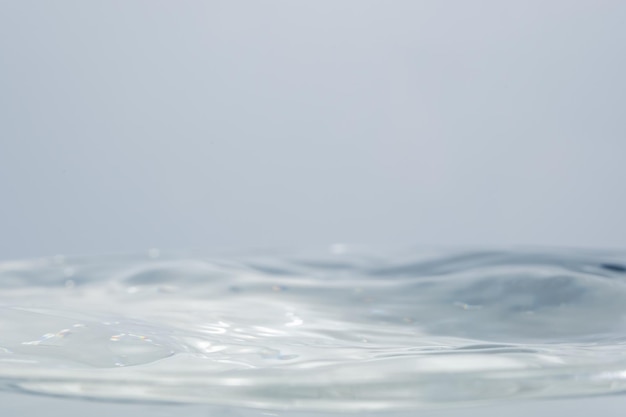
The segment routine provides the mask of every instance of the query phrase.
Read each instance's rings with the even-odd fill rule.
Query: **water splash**
[[[343,247],[325,254],[292,254],[211,258],[202,256],[168,256],[152,249],[148,255],[89,258],[57,258],[0,263],[0,387],[7,390],[110,400],[155,401],[233,405],[277,409],[346,411],[411,409],[429,406],[445,406],[511,399],[606,394],[626,389],[626,255],[618,253],[570,251],[504,251],[448,253],[430,252],[396,253],[356,252]]]

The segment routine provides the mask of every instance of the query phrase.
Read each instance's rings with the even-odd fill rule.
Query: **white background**
[[[0,0],[0,259],[63,254],[194,248],[314,246],[332,243],[471,245],[546,245],[622,248],[626,246],[626,2],[617,0],[485,1],[350,0],[284,1],[56,1]]]

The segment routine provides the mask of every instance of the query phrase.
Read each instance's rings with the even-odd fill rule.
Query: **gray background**
[[[625,248],[626,244],[626,118],[626,2],[605,0],[453,1],[380,0],[252,1],[56,1],[0,0],[0,259],[59,254],[135,251],[157,246],[162,249],[324,245],[330,243],[472,245],[546,245]]]

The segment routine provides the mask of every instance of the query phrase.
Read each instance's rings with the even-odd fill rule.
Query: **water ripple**
[[[284,409],[351,411],[410,409],[512,399],[591,395],[621,392],[626,386],[626,256],[622,253],[571,251],[494,251],[449,253],[419,251],[399,253],[357,252],[345,247],[325,254],[285,254],[218,257],[169,255],[151,251],[149,256],[65,257],[0,263],[0,388],[102,400],[202,403]]]

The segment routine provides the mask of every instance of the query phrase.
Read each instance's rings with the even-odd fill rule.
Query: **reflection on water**
[[[573,251],[521,251],[377,253],[332,247],[326,254],[282,254],[213,258],[201,256],[168,256],[153,250],[147,255],[91,258],[56,258],[0,263],[0,387],[7,390],[117,401],[202,403],[296,410],[398,410],[432,406],[447,406],[509,399],[601,394],[626,389],[626,258],[623,254]]]

